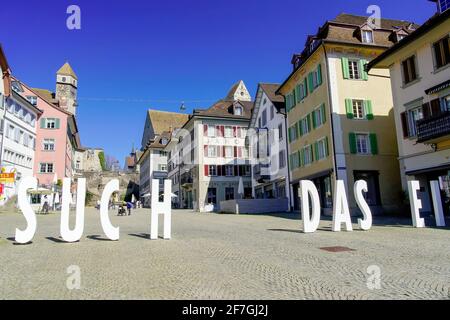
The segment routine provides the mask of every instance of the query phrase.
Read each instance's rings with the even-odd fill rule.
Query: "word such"
[[[86,178],[80,178],[77,181],[76,221],[74,229],[70,231],[69,224],[69,219],[71,195],[70,188],[71,182],[71,178],[64,178],[63,182],[60,230],[61,238],[67,242],[75,242],[80,240],[82,236],[84,228],[85,201],[86,187]],[[18,204],[27,222],[27,226],[25,230],[16,229],[15,234],[15,241],[22,244],[30,242],[36,233],[37,223],[36,215],[29,202],[27,194],[28,190],[37,188],[37,179],[34,177],[24,177],[18,189]],[[151,194],[151,201],[152,205],[151,216],[151,226],[150,239],[154,240],[158,238],[158,214],[164,214],[164,239],[171,239],[171,180],[164,180],[164,193],[163,202],[159,202],[159,193]],[[106,236],[111,240],[119,240],[119,227],[114,227],[111,222],[108,215],[109,200],[114,192],[119,192],[119,179],[114,179],[106,184],[101,197],[100,214],[101,226]],[[153,190],[159,190],[159,180],[153,178],[152,183]]]
[[[299,195],[301,199],[301,206],[303,229],[303,233],[312,233],[316,231],[320,222],[320,214],[321,210],[319,194],[315,185],[311,180],[301,180],[300,182]],[[352,225],[347,197],[345,189],[344,181],[340,180],[336,180],[335,187],[335,195],[333,201],[333,218],[332,231],[336,232],[341,231],[341,223],[345,224],[346,231],[352,231]],[[357,204],[363,215],[364,219],[358,219],[358,225],[363,230],[369,230],[372,225],[372,216],[371,211],[364,197],[363,192],[368,192],[367,182],[363,180],[355,181],[354,188],[354,194]],[[311,199],[311,206],[310,203],[310,197]]]

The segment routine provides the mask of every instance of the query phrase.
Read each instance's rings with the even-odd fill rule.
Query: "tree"
[[[101,153],[100,151],[98,155],[100,163],[100,164],[103,171],[106,171],[107,169],[105,157],[105,155],[103,151]]]

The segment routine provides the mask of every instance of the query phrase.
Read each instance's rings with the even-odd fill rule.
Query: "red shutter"
[[[208,145],[204,145],[204,156],[207,157],[208,157]]]
[[[236,126],[233,126],[233,137],[236,137],[237,135],[237,130]]]
[[[403,137],[405,138],[409,137],[409,133],[408,126],[407,116],[406,112],[403,112],[400,114],[402,126],[403,132]]]
[[[221,134],[222,137],[224,137],[224,126],[220,126]]]
[[[204,127],[204,135],[207,136],[208,130],[208,125],[205,124]]]
[[[220,129],[220,128],[221,127],[217,126],[215,128],[215,135],[218,137],[220,137],[220,132],[221,134]]]
[[[208,165],[204,165],[204,174],[205,176],[209,176],[209,166]]]
[[[234,156],[236,159],[237,155],[237,146],[234,146]]]

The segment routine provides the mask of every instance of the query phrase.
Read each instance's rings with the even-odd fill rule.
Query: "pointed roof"
[[[240,80],[232,86],[224,100],[236,100],[247,101],[251,101],[251,97],[243,81],[244,80]]]
[[[156,110],[148,110],[148,116],[154,131],[154,135],[159,135],[166,131],[172,131],[177,128],[181,128],[187,121],[190,115],[181,113],[164,111]]]
[[[62,75],[64,75],[71,76],[77,80],[78,80],[76,75],[72,68],[68,62],[66,62],[57,72],[57,74]]]

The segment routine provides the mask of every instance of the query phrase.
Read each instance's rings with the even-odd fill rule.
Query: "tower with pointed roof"
[[[56,90],[55,97],[59,102],[59,106],[63,109],[75,115],[76,115],[77,101],[77,90],[78,80],[76,75],[72,68],[67,61],[57,72],[56,86]]]
[[[226,97],[226,100],[239,101],[251,101],[252,99],[243,81],[241,80],[240,80],[232,86]]]

